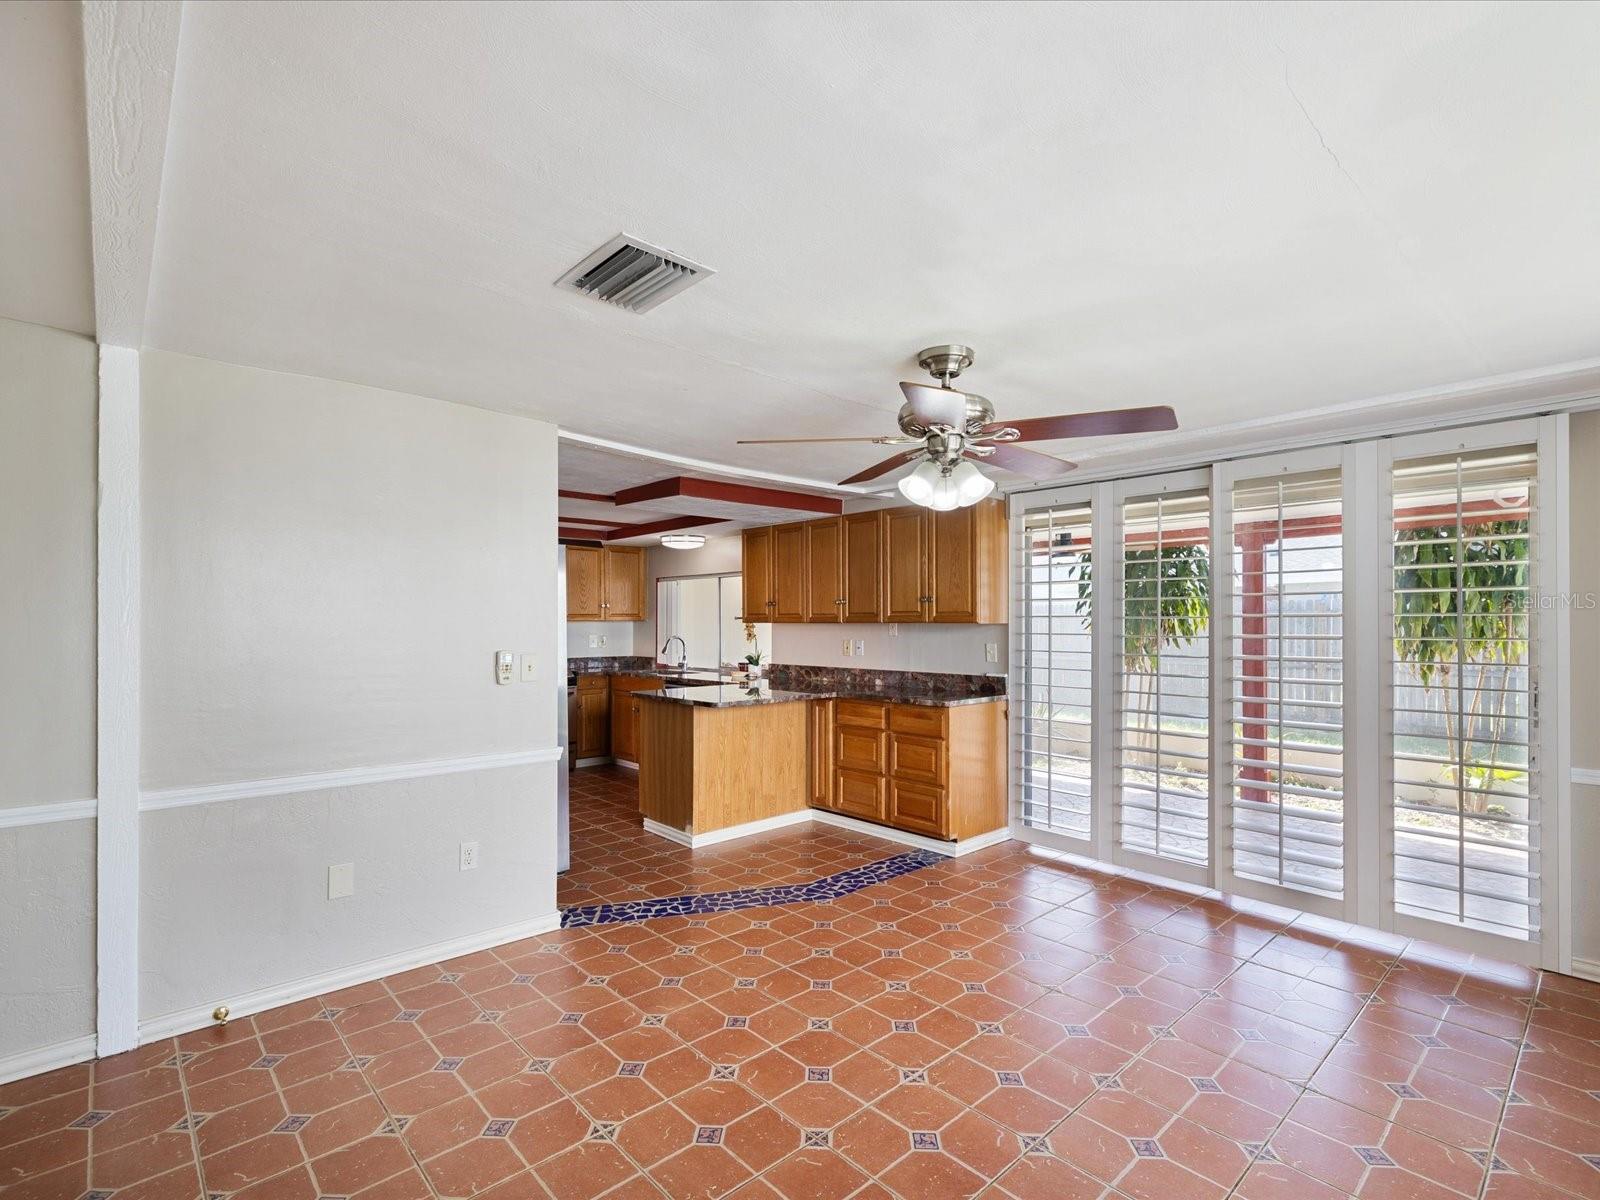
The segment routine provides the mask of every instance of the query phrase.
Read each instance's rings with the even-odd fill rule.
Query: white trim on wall
[[[323,772],[140,792],[139,811],[149,812],[245,799],[280,796],[321,790],[558,761],[564,752],[559,746],[531,750],[404,763],[345,768]]]
[[[97,1048],[102,1057],[134,1048],[138,1043],[139,946],[140,601],[141,597],[141,413],[139,352],[135,349],[102,345],[99,349],[97,567],[97,869],[96,912]]]
[[[1573,767],[1570,772],[1572,784],[1586,786],[1600,786],[1600,769]]]
[[[50,804],[44,804],[0,809],[0,829],[27,827],[46,824],[96,818],[97,802],[94,798]]]
[[[561,912],[555,911],[525,921],[430,944],[225,999],[232,1020],[406,971],[548,933],[560,928]],[[162,1015],[139,1023],[140,1045],[215,1024],[210,1005]]]
[[[96,1035],[84,1035],[69,1040],[0,1057],[0,1085],[86,1061],[94,1057],[96,1052]]]

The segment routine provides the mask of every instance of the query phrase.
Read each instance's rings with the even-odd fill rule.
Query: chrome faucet
[[[687,649],[685,640],[680,635],[670,635],[661,649],[662,661],[671,663],[665,657],[670,646],[675,641],[681,646],[680,656],[675,669],[684,670],[687,664]]]

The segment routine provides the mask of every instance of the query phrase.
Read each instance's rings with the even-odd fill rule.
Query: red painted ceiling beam
[[[646,504],[650,501],[678,497],[719,501],[756,507],[781,508],[827,515],[842,514],[842,503],[840,499],[797,492],[679,476],[618,491],[611,499],[616,505]]]
[[[562,498],[593,501],[605,503],[615,503],[614,495],[607,494],[558,489],[558,496]]]

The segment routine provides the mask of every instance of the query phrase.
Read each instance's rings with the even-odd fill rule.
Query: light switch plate
[[[535,655],[531,652],[523,652],[519,657],[520,671],[520,681],[525,682],[535,681],[537,660]]]
[[[355,890],[354,863],[331,864],[328,869],[327,891],[329,901],[352,896]]]
[[[991,642],[985,644],[986,661],[989,663],[998,663],[998,643]]]
[[[857,656],[864,656],[865,650],[865,645],[864,640],[857,639],[854,644],[854,654]]]
[[[852,656],[853,650],[853,643],[851,639],[847,638],[843,642],[843,654],[846,658]]]

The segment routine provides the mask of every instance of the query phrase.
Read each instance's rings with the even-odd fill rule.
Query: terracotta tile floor
[[[99,1061],[0,1087],[0,1197],[458,1197],[738,1197],[743,1200],[983,1196],[1001,1200],[1185,1200],[1189,1197],[1546,1200],[1600,1196],[1600,988],[1350,929],[1145,886],[1012,843],[873,886],[837,901],[567,930],[428,967]],[[711,860],[716,879],[791,868],[788,835],[652,865],[670,887]],[[626,777],[596,774],[582,780],[595,838],[610,806],[595,790],[627,791]],[[608,871],[623,887],[649,886],[619,863]],[[808,851],[821,868],[838,869],[820,845]]]
[[[834,829],[806,826],[693,851],[643,830],[638,805],[636,772],[616,767],[594,767],[575,771],[571,780],[572,867],[558,881],[558,903],[561,908],[804,882],[881,859],[904,849],[883,840]]]

